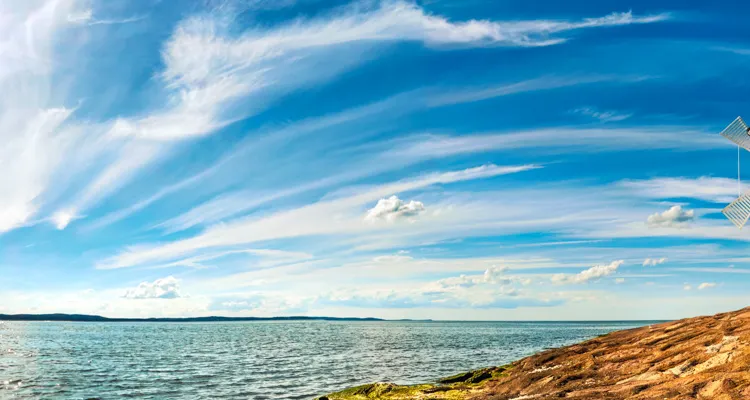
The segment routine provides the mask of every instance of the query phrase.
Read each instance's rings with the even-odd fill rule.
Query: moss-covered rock
[[[482,382],[491,378],[499,376],[509,369],[509,366],[502,366],[500,367],[494,367],[477,370],[459,374],[444,378],[438,380],[438,383],[447,384],[461,383],[474,384]]]
[[[375,383],[355,387],[321,397],[317,400],[359,400],[372,399],[395,400],[418,399],[453,400],[459,400],[466,399],[468,395],[480,389],[483,383],[505,376],[510,366],[502,366],[482,369],[439,379],[437,383],[406,386],[398,385],[391,383]]]

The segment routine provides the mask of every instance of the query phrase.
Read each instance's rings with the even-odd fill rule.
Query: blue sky
[[[451,319],[636,319],[673,318],[744,307],[750,267],[747,236],[719,213],[737,194],[737,148],[717,134],[737,116],[749,111],[750,32],[741,3],[727,7],[696,1],[550,1],[543,7],[518,1],[321,1],[315,0],[95,1],[49,0],[0,4],[0,312],[74,312],[112,316],[313,315]]]

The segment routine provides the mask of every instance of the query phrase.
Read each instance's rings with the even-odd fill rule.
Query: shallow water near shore
[[[613,331],[646,325],[650,322],[387,322],[274,321],[268,322],[194,323],[92,323],[70,322],[0,322],[0,398],[112,398],[129,397],[161,399],[230,398],[265,399],[309,399],[315,396],[374,381],[389,381],[401,384],[427,382],[463,371],[507,363],[547,348],[567,345]]]

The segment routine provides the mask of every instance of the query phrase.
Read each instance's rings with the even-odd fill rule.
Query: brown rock
[[[477,371],[441,380],[448,386],[422,385],[411,387],[394,387],[384,396],[367,398],[399,399],[422,398],[441,399],[512,400],[564,398],[570,400],[611,400],[712,399],[723,400],[750,399],[750,307],[742,310],[705,317],[699,317],[616,332],[568,347],[548,350],[516,362],[502,369]],[[332,400],[345,399],[359,399],[342,393],[329,395]]]

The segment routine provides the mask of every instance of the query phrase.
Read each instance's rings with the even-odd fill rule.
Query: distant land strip
[[[371,317],[337,317],[315,316],[287,316],[265,317],[231,317],[217,316],[195,317],[165,318],[111,318],[95,315],[54,313],[50,314],[0,314],[0,321],[55,321],[78,322],[222,322],[245,321],[326,321],[399,322],[433,322],[456,323],[502,323],[525,324],[556,323],[576,324],[607,323],[636,323],[651,324],[667,322],[672,320],[444,320],[422,319],[386,319]]]
[[[303,316],[271,317],[227,317],[217,316],[197,317],[175,318],[110,318],[94,315],[70,314],[55,313],[53,314],[0,314],[0,321],[56,321],[79,322],[221,322],[244,321],[385,321],[387,320],[376,318],[350,318]]]

